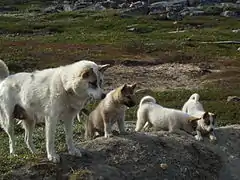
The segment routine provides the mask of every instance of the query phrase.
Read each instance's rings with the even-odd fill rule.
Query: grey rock
[[[11,6],[1,6],[0,8],[0,12],[7,12],[14,11],[18,11],[18,8]]]
[[[228,96],[227,98],[227,102],[240,102],[240,97],[236,96]],[[240,48],[239,49],[240,51]]]
[[[192,11],[191,13],[190,11],[190,16],[200,16],[205,14],[205,12],[203,11]]]
[[[77,0],[74,4],[73,6],[73,10],[78,10],[83,8],[87,8],[85,7],[92,5],[92,2],[90,1],[81,0]]]
[[[121,11],[121,14],[134,15],[147,15],[149,11],[149,8],[147,6],[143,5],[144,6],[133,8],[128,8]]]
[[[50,6],[44,9],[43,12],[44,13],[54,13],[63,11],[63,6],[61,5],[52,5],[54,6]]]
[[[99,2],[96,3],[91,5],[85,8],[86,10],[95,11],[102,11],[107,9]]]
[[[221,13],[221,16],[228,17],[236,17],[237,15],[237,13],[232,11],[225,11]]]

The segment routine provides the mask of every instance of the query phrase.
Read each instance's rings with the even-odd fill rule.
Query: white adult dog
[[[137,113],[137,119],[135,131],[139,131],[144,127],[148,127],[148,128],[152,126],[157,130],[165,130],[171,132],[178,133],[183,131],[188,133],[191,134],[197,126],[197,121],[200,119],[190,115],[179,110],[163,107],[161,105],[157,104],[155,99],[150,96],[146,96],[141,99]]]
[[[204,120],[199,122],[199,126],[203,127],[202,128],[196,130],[197,136],[196,134],[196,139],[201,140],[203,140],[202,134],[206,134],[208,135],[210,140],[213,141],[217,140],[217,139],[214,132],[216,117],[216,116],[214,113],[208,112],[205,111],[202,104],[201,104],[199,100],[200,96],[198,93],[195,93],[191,95],[187,102],[183,105],[182,110],[184,112],[195,117],[201,118]]]
[[[83,60],[69,65],[37,71],[30,73],[23,72],[8,76],[10,75],[7,67],[3,61],[0,61],[0,113],[0,124],[9,136],[9,142],[10,154],[15,155],[14,124],[14,118],[21,119],[25,132],[25,141],[29,150],[33,153],[36,151],[32,141],[32,135],[36,122],[45,121],[46,139],[46,146],[47,156],[50,161],[59,162],[60,158],[58,154],[56,154],[54,142],[55,140],[55,136],[56,126],[59,120],[63,120],[66,137],[66,142],[69,154],[79,156],[81,156],[81,152],[75,146],[73,142],[73,120],[89,98],[97,99],[101,99],[105,97],[102,89],[103,77],[103,73],[110,65],[98,65],[91,61]]]

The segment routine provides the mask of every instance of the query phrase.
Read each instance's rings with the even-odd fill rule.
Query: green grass
[[[62,57],[69,56],[80,56],[87,54],[88,58],[99,59],[125,59],[127,53],[132,59],[135,55],[150,56],[156,59],[161,57],[162,54],[168,52],[182,52],[187,55],[193,56],[193,60],[199,61],[199,57],[211,59],[226,56],[237,60],[240,56],[236,50],[239,46],[235,45],[200,44],[199,41],[240,40],[240,33],[231,33],[231,30],[239,27],[239,21],[235,19],[219,17],[215,16],[211,17],[191,17],[187,18],[175,25],[170,21],[163,21],[155,20],[155,16],[141,16],[126,18],[121,17],[117,12],[109,11],[98,13],[81,11],[77,12],[65,12],[56,14],[44,15],[40,15],[32,17],[0,17],[0,29],[3,33],[0,39],[3,43],[1,47],[1,58],[12,61],[16,58],[25,61],[26,57],[45,60],[41,52],[48,51],[44,44],[48,44],[48,48],[52,48],[52,52],[57,52],[52,54],[50,58],[58,58],[58,51],[60,49]],[[103,47],[101,51],[93,51],[91,47],[87,52],[80,48],[84,44]],[[187,29],[184,33],[169,34],[167,32],[176,30],[177,27]],[[74,45],[75,49],[68,50],[68,46]],[[113,48],[117,49],[118,53],[111,53]],[[128,31],[132,27],[136,29],[132,32]],[[41,47],[34,47],[36,43],[41,45]],[[25,43],[25,47],[23,49],[21,43]],[[195,26],[200,26],[200,29],[196,29]],[[58,62],[65,61],[60,58]],[[18,46],[12,42],[19,43]],[[188,41],[189,37],[192,40]]]

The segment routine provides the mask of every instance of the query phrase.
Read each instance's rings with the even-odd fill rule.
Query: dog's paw
[[[10,157],[17,157],[18,155],[14,153],[10,153]]]
[[[60,156],[57,154],[53,155],[48,155],[48,160],[54,163],[59,163],[60,161]]]
[[[120,134],[122,133],[117,132],[119,131],[113,130],[112,133],[112,135],[117,136]]]
[[[109,138],[113,137],[113,134],[105,134],[104,136],[105,138]]]
[[[76,147],[74,148],[70,150],[69,149],[69,154],[75,156],[82,157],[82,155],[81,151],[77,148]]]
[[[195,139],[199,141],[202,141],[203,139],[203,137],[201,136],[195,135]]]

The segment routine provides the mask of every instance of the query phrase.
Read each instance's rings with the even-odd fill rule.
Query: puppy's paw
[[[60,156],[58,154],[50,155],[49,153],[48,158],[48,160],[54,163],[59,163],[60,161]]]
[[[74,147],[74,148],[69,150],[69,154],[75,156],[82,157],[82,153],[81,152],[78,148]]]
[[[113,134],[107,133],[109,134],[105,134],[104,136],[105,138],[109,138],[113,137]]]
[[[216,142],[217,140],[216,136],[210,135],[209,137],[211,142]]]
[[[199,141],[202,141],[203,139],[203,137],[198,135],[195,135],[195,139]]]

